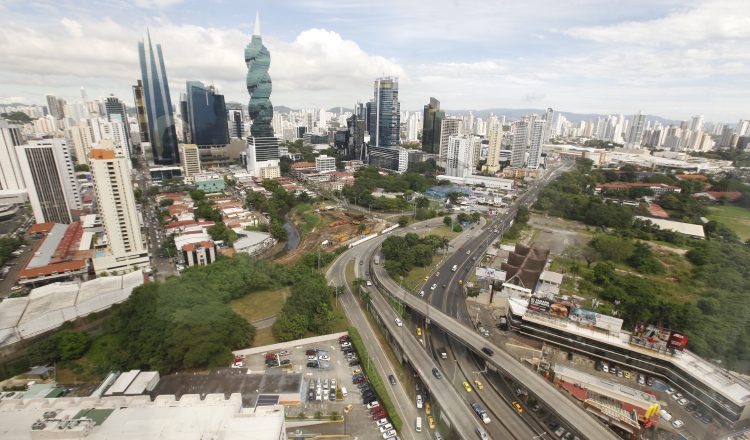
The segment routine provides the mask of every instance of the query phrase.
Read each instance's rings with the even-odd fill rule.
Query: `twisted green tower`
[[[261,43],[259,14],[256,14],[255,31],[250,43],[245,47],[245,59],[248,70],[246,82],[250,98],[248,105],[248,114],[253,122],[250,136],[255,137],[274,137],[274,132],[271,125],[273,116],[273,107],[269,98],[272,90],[272,82],[268,72],[270,65],[270,54],[266,47]]]

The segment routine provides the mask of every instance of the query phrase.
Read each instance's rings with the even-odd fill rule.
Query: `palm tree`
[[[363,300],[366,304],[370,302],[371,300],[371,295],[369,291],[364,291],[362,295],[362,298]]]
[[[441,245],[440,247],[446,250],[447,250],[450,242],[450,240],[449,238],[445,236],[441,236]]]
[[[362,288],[366,286],[366,281],[365,279],[361,277],[357,277],[353,282],[353,287],[359,292]]]

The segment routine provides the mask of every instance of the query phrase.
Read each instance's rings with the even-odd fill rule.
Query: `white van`
[[[422,430],[422,421],[421,417],[417,417],[416,420],[416,432],[421,432]]]
[[[455,265],[452,267],[452,271],[455,272],[457,271],[457,265]]]
[[[489,438],[486,433],[482,427],[477,427],[475,430],[476,433],[481,440],[488,440]]]
[[[341,392],[343,397],[346,397],[347,395],[347,391],[345,387],[341,387]]]

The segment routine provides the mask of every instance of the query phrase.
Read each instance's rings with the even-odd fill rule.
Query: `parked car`
[[[349,362],[349,366],[351,367],[354,366],[358,366],[360,365],[360,361],[356,360],[358,361],[355,361]]]

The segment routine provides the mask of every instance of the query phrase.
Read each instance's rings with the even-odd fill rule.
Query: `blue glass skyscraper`
[[[206,86],[198,81],[187,81],[187,102],[188,120],[190,125],[191,143],[201,146],[216,145],[229,145],[229,134],[227,120],[227,110],[225,104],[224,96],[217,93],[214,86]]]
[[[368,107],[370,112],[369,123],[370,145],[375,147],[384,148],[396,148],[400,143],[400,103],[398,100],[398,78],[385,77],[376,79],[374,85],[374,99]]]
[[[180,164],[178,146],[170,94],[160,43],[156,45],[156,53],[154,52],[149,33],[147,47],[144,42],[138,42],[143,85],[143,96],[149,128],[149,135],[153,152],[153,160],[155,164],[165,165]]]

